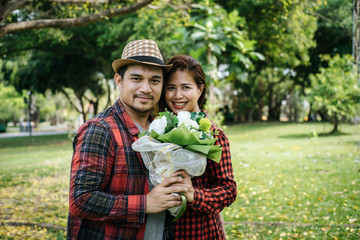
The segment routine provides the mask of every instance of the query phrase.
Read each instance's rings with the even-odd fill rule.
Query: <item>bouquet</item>
[[[132,144],[132,149],[141,153],[142,159],[149,172],[150,180],[154,186],[158,185],[165,177],[169,177],[175,172],[179,170],[183,170],[187,172],[190,177],[201,176],[204,172],[206,167],[207,159],[208,158],[218,163],[220,161],[222,149],[220,145],[213,145],[217,139],[214,137],[217,133],[210,130],[211,126],[211,121],[206,118],[206,114],[202,112],[195,112],[191,113],[186,111],[179,111],[177,116],[171,112],[160,112],[158,117],[149,125],[149,130],[139,135],[139,139]],[[169,208],[170,213],[175,217],[174,222],[186,211],[186,198],[182,196],[183,205]]]

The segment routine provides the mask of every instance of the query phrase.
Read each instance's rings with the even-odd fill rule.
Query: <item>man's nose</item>
[[[152,92],[151,85],[150,86],[150,81],[146,80],[145,82],[144,80],[141,86],[141,92],[147,93]]]

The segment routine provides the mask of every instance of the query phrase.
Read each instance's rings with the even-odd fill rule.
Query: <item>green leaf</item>
[[[184,148],[186,149],[194,152],[205,153],[203,154],[208,154],[211,148],[211,146],[209,145],[188,145],[188,146]]]
[[[191,33],[191,38],[196,41],[197,40],[203,39],[206,34],[206,32],[197,31],[195,32],[192,34]]]
[[[214,147],[218,146],[218,148],[217,149],[210,152],[209,153],[207,156],[207,158],[208,158],[218,163],[220,162],[222,153],[222,149],[221,146],[217,145],[214,145]]]
[[[154,138],[158,140],[159,135],[160,136],[157,132],[156,133],[153,129],[150,134],[150,137]]]

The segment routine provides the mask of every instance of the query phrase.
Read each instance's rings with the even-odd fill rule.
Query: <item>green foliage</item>
[[[56,92],[68,93],[67,94],[75,109],[84,115],[84,120],[88,110],[85,107],[86,103],[93,104],[95,113],[100,109],[106,108],[110,101],[100,106],[100,99],[111,93],[110,85],[106,81],[105,74],[109,74],[113,75],[110,60],[112,51],[115,47],[114,45],[108,46],[103,44],[97,38],[97,36],[108,30],[108,26],[100,24],[93,24],[93,25],[80,28],[56,30],[59,34],[66,36],[66,41],[62,42],[52,42],[50,36],[54,29],[44,29],[37,31],[44,34],[37,35],[34,40],[25,41],[24,44],[33,45],[38,39],[38,47],[43,49],[43,51],[28,51],[25,57],[15,57],[9,56],[5,63],[12,62],[16,63],[15,67],[8,67],[6,73],[9,77],[6,79],[13,84],[18,91],[25,89],[40,93],[45,93],[47,89]],[[69,88],[73,91],[73,94],[67,92]],[[58,36],[53,36],[54,40]],[[21,59],[26,57],[26,61]]]
[[[165,62],[175,55],[182,54],[181,48],[188,39],[183,34],[184,28],[188,23],[190,16],[189,11],[188,1],[184,0],[176,1],[176,4],[172,4],[167,1],[160,0],[152,2],[152,6],[156,9],[146,8],[141,9],[133,20],[134,22],[133,27],[129,33],[128,41],[139,39],[152,39],[156,41],[161,51]]]
[[[167,121],[167,126],[165,128],[165,133],[167,133],[172,130],[172,129],[177,127],[178,123],[179,122],[177,117],[173,112],[165,111],[163,112],[159,112],[159,117],[156,118],[160,118],[164,116],[165,116]]]
[[[233,80],[233,89],[242,89],[236,97],[234,108],[236,114],[248,114],[248,121],[257,116],[257,120],[261,120],[262,110],[264,106],[269,106],[269,120],[279,120],[279,115],[282,99],[275,99],[292,93],[293,84],[297,84],[295,77],[284,73],[294,70],[297,66],[304,65],[308,65],[310,60],[308,50],[316,46],[313,38],[316,28],[316,19],[314,12],[322,2],[318,1],[266,0],[268,1],[249,1],[237,3],[234,0],[224,4],[233,9],[237,5],[241,15],[245,17],[246,21],[245,29],[248,33],[250,38],[256,41],[255,47],[255,51],[260,52],[264,57],[264,61],[254,62],[255,67],[247,72],[248,77],[237,74],[230,74],[229,78]],[[285,81],[289,82],[288,87],[284,88],[276,85],[282,84]]]
[[[316,41],[316,46],[309,50],[309,55],[311,64],[305,64],[298,66],[295,70],[297,73],[296,79],[297,83],[303,87],[311,87],[311,82],[309,75],[319,72],[319,68],[324,66],[320,58],[320,55],[327,54],[333,55],[337,53],[341,55],[346,54],[352,54],[353,16],[352,12],[353,6],[353,0],[326,0],[316,9],[314,13],[317,18],[317,28],[313,39]]]
[[[247,20],[247,28],[250,35],[253,39],[257,41],[256,50],[262,53],[265,57],[267,65],[279,67],[293,67],[309,61],[308,53],[308,49],[315,46],[315,42],[313,36],[316,29],[316,19],[312,13],[319,5],[321,1],[314,1],[310,0],[304,1],[280,0],[270,0],[268,1],[258,1],[244,2],[240,4],[240,10]]]
[[[106,79],[112,78],[113,74],[110,63],[115,59],[120,57],[125,44],[131,40],[143,38],[149,38],[157,41],[165,61],[177,54],[188,54],[198,60],[203,66],[208,84],[207,109],[209,116],[219,124],[223,118],[218,110],[226,104],[237,121],[244,118],[260,120],[262,115],[262,109],[268,106],[270,120],[278,120],[281,103],[287,96],[297,94],[296,85],[303,87],[311,87],[308,74],[317,72],[320,65],[318,55],[322,53],[349,53],[351,48],[352,16],[351,12],[352,0],[322,0],[259,0],[249,1],[221,0],[181,1],[155,0],[149,6],[127,15],[109,19],[85,27],[69,28],[38,29],[6,35],[0,39],[0,55],[5,63],[0,71],[4,78],[15,86],[17,90],[30,89],[45,92],[48,88],[54,92],[64,88],[73,97],[73,102],[91,103],[95,106],[105,99],[110,87]],[[13,11],[4,22],[5,24],[30,19],[79,17],[112,8],[119,8],[135,2],[133,1],[110,1],[106,4],[76,3],[62,3],[36,0],[26,5],[18,11]],[[216,87],[224,91],[225,87],[234,90],[224,97],[216,91]],[[283,74],[292,70],[294,74]],[[103,109],[107,103],[98,108]]]
[[[23,5],[15,11],[12,11],[2,23],[5,24],[20,22],[28,20],[50,19],[63,18],[74,18],[98,13],[105,10],[120,8],[135,2],[130,0],[102,1],[98,1],[98,4],[82,1],[52,1],[34,0],[27,4]]]
[[[328,63],[328,67],[324,67],[320,68],[320,72],[311,76],[312,85],[311,89],[307,89],[310,93],[309,99],[312,104],[315,111],[318,110],[325,109],[332,122],[335,126],[344,118],[350,117],[360,112],[360,108],[359,104],[360,100],[359,77],[356,68],[353,63],[353,58],[349,55],[342,56],[338,55],[331,57],[329,55],[325,55],[321,58]]]
[[[332,54],[336,53],[343,54],[351,54],[352,49],[351,48],[353,25],[353,18],[352,14],[353,2],[352,0],[327,0],[315,11],[318,17],[317,22],[318,27],[315,34],[315,38],[317,42],[317,45],[315,50],[315,54]]]
[[[188,29],[192,41],[186,46],[191,55],[202,63],[208,82],[218,82],[218,68],[219,64],[227,64],[230,71],[239,74],[246,72],[252,65],[251,58],[256,59],[263,57],[258,53],[254,52],[254,48],[255,42],[248,39],[247,34],[244,30],[245,24],[245,19],[239,15],[238,10],[226,11],[221,5],[217,4],[213,1],[202,1],[192,5],[192,9],[190,23]]]
[[[24,108],[26,107],[24,101],[23,96],[17,92],[13,86],[8,86],[1,82],[0,83],[0,100],[1,98],[0,105],[0,124],[5,124],[5,125],[10,121],[14,121],[12,120],[18,121],[21,116],[22,116]]]

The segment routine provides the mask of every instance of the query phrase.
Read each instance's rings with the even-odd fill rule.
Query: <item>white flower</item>
[[[182,122],[186,120],[191,118],[191,113],[187,111],[178,111],[177,117],[179,121],[179,125],[181,125]]]
[[[165,133],[165,129],[167,125],[167,120],[165,116],[161,116],[163,117],[153,120],[149,126],[149,130],[150,134],[153,129],[157,134],[161,135]]]
[[[191,115],[190,112],[186,111],[179,111],[177,115],[178,121],[179,119],[178,126],[181,126],[183,124],[189,129],[199,129],[199,126],[197,122],[191,119]]]

